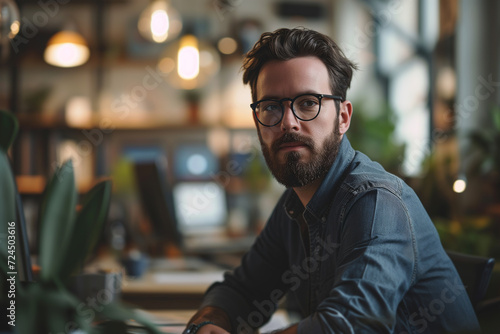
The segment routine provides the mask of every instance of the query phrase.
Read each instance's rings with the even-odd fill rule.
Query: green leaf
[[[68,329],[75,329],[81,326],[81,323],[77,323],[78,316],[76,311],[80,301],[67,291],[62,289],[54,289],[44,295],[42,299],[46,306],[45,309],[45,316],[50,333],[65,333],[69,332]]]
[[[39,328],[44,326],[40,323],[42,318],[39,314],[44,308],[40,305],[43,300],[42,298],[44,289],[38,284],[34,283],[34,284],[27,286],[23,293],[21,293],[16,298],[16,302],[18,311],[16,315],[16,330],[20,333],[34,333],[43,329]]]
[[[16,222],[16,210],[15,197],[16,199],[15,183],[10,166],[9,160],[4,150],[0,150],[0,245],[3,245],[0,248],[0,268],[2,272],[7,272],[7,250],[8,222]]]
[[[0,246],[0,278],[4,283],[6,279],[6,274],[9,270],[7,264],[8,222],[17,222],[16,205],[16,194],[15,181],[7,154],[7,152],[17,133],[18,127],[17,121],[12,114],[0,109]],[[0,294],[5,297],[5,284],[0,284]]]
[[[9,148],[13,141],[18,131],[18,124],[17,120],[12,113],[2,110],[0,110],[0,149],[6,152]]]
[[[493,112],[493,119],[495,127],[497,131],[500,131],[500,107],[498,106],[497,106],[493,109],[492,114]]]
[[[101,233],[107,216],[111,195],[111,181],[103,181],[94,186],[86,195],[83,200],[81,211],[78,213],[74,227],[69,239],[70,240],[61,268],[61,277],[66,278],[83,264],[87,255],[94,247]]]
[[[18,305],[16,317],[18,319],[19,333],[69,333],[71,329],[80,328],[86,332],[90,332],[91,328],[89,319],[85,320],[82,314],[78,312],[79,306],[84,305],[78,299],[60,285],[49,284],[45,284],[41,282],[36,282],[29,285],[26,289],[25,293],[21,293],[17,301]]]
[[[69,237],[74,225],[75,210],[77,199],[77,193],[75,189],[74,173],[71,161],[67,160],[61,167],[57,169],[45,191],[41,209],[40,255],[41,277],[42,280],[50,280],[58,277],[64,256],[69,244]]]

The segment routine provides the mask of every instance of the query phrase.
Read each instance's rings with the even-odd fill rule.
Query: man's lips
[[[283,143],[277,148],[280,150],[290,150],[302,148],[306,148],[307,146],[305,143],[301,142],[285,142],[287,143]]]

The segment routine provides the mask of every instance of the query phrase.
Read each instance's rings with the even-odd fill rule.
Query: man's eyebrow
[[[271,95],[264,95],[264,96],[258,99],[258,101],[261,100],[271,99],[274,100],[279,100],[282,98],[277,96]]]
[[[321,94],[315,91],[308,90],[308,91],[301,92],[294,95],[295,96],[290,96],[284,97],[273,95],[265,95],[257,100],[257,101],[269,99],[276,100],[280,100],[284,98],[288,98],[292,99],[300,95],[309,94]]]

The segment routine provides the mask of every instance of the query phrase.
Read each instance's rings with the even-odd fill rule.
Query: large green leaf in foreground
[[[104,181],[99,183],[90,190],[83,199],[82,208],[76,219],[68,246],[61,267],[61,277],[66,278],[77,269],[82,266],[89,253],[94,247],[103,229],[103,226],[107,216],[111,195],[111,181]]]
[[[40,241],[40,257],[39,261],[41,268],[41,279],[46,281],[52,279],[56,279],[60,278],[61,265],[70,242],[70,238],[75,219],[77,198],[77,193],[75,187],[74,175],[72,163],[70,159],[57,169],[52,178],[45,191],[41,209],[40,222],[41,226]]]
[[[13,142],[18,131],[18,123],[14,115],[4,110],[0,110],[0,150],[7,151]]]
[[[16,135],[18,126],[17,121],[10,113],[0,110],[0,245],[3,245],[0,249],[0,270],[3,274],[7,272],[7,240],[8,222],[16,222],[16,208],[15,203],[16,195],[14,179],[7,154],[7,152]],[[4,282],[4,277],[0,275],[0,276]]]

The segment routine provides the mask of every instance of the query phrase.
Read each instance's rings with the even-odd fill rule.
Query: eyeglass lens
[[[303,95],[295,98],[292,102],[291,107],[297,117],[305,122],[316,117],[320,109],[321,100],[317,96],[311,95]],[[261,123],[270,126],[277,124],[281,120],[284,109],[283,102],[275,100],[264,100],[256,105],[255,112],[257,117]]]

